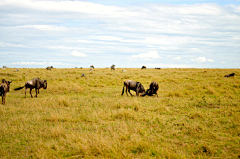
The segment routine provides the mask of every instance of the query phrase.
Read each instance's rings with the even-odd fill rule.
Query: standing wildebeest
[[[39,94],[39,89],[42,88],[46,89],[47,87],[47,82],[46,80],[42,80],[38,78],[34,78],[34,79],[27,81],[23,87],[19,87],[14,89],[15,90],[19,90],[25,87],[25,97],[26,99],[26,94],[27,88],[30,88],[30,94],[33,99],[33,97],[31,93],[32,89],[34,89],[35,87],[36,93],[35,97],[37,97],[37,94]]]
[[[147,89],[146,94],[146,95],[153,96],[151,95],[156,94],[158,98],[157,90],[158,92],[159,87],[157,82],[156,81],[152,81],[149,87],[149,89]]]
[[[146,69],[146,66],[142,66],[141,70],[142,69]]]
[[[143,95],[141,96],[145,95],[145,90],[141,83],[140,82],[136,82],[131,80],[128,80],[124,82],[124,84],[122,92],[121,96],[122,95],[124,94],[124,87],[126,87],[126,91],[127,97],[128,95],[127,91],[128,92],[129,92],[132,97],[132,93],[131,95],[130,91],[131,90],[135,91],[137,96],[139,96],[139,92],[140,93]]]
[[[115,66],[114,63],[111,67],[111,71],[114,70],[115,70]]]
[[[5,100],[7,92],[9,92],[10,88],[10,84],[12,81],[12,79],[10,83],[10,81],[5,81],[5,79],[3,79],[1,84],[0,85],[0,96],[2,96],[2,104],[4,105],[5,104]]]
[[[7,68],[7,66],[3,66],[3,68]]]
[[[227,77],[227,78],[235,75],[235,73],[233,73],[231,74],[226,75],[223,77]]]
[[[160,70],[162,68],[156,68],[154,69],[159,69]]]
[[[89,67],[94,69],[94,66],[92,65]]]
[[[45,69],[49,70],[53,69],[53,66],[49,66]]]

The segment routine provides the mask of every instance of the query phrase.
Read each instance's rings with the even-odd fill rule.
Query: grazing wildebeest
[[[7,92],[9,92],[10,88],[10,84],[12,81],[12,79],[10,83],[10,81],[5,81],[7,80],[3,79],[1,84],[0,85],[0,96],[2,96],[2,104],[4,105],[5,104],[5,100]]]
[[[92,65],[89,67],[94,69],[94,66]]]
[[[156,68],[154,69],[159,69],[160,70],[162,68]]]
[[[5,66],[3,66],[3,68],[8,68]]]
[[[235,73],[233,73],[231,74],[226,75],[223,77],[227,77],[227,78],[235,75]]]
[[[141,70],[142,69],[146,69],[146,66],[142,66]]]
[[[111,67],[111,71],[114,70],[115,70],[115,66],[114,63]]]
[[[53,66],[49,66],[45,69],[49,70],[53,69]]]
[[[124,84],[122,92],[121,96],[122,95],[124,94],[124,87],[126,87],[126,91],[127,97],[128,95],[127,91],[128,92],[129,92],[132,97],[132,94],[130,93],[130,89],[131,90],[135,91],[137,96],[139,96],[139,94],[140,92],[142,96],[145,95],[145,90],[141,83],[140,82],[136,82],[131,80],[128,80],[124,82]]]
[[[46,89],[47,87],[47,82],[46,80],[42,80],[38,78],[34,78],[34,79],[27,81],[24,86],[13,89],[16,90],[14,91],[19,90],[25,87],[25,97],[26,99],[26,94],[27,88],[30,88],[30,94],[33,99],[33,97],[31,92],[35,87],[36,94],[35,96],[36,98],[38,93],[39,95],[39,89],[42,88]]]
[[[156,81],[152,81],[149,87],[149,89],[147,89],[146,94],[146,95],[153,96],[151,95],[156,94],[158,98],[157,90],[158,92],[159,87],[157,82]]]

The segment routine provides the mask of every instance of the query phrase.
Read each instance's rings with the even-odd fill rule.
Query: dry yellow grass
[[[150,69],[143,70],[139,69],[130,69],[126,72],[121,72],[122,68],[114,71],[107,69],[95,69],[91,74],[88,69],[54,69],[50,71],[43,69],[22,69],[18,72],[12,72],[12,69],[0,69],[0,79],[12,80],[11,89],[6,98],[6,105],[0,105],[0,158],[126,158],[240,158],[240,69],[164,69],[160,70]],[[129,97],[125,94],[121,96],[123,82],[128,79],[140,81],[147,90],[151,81],[156,80],[159,84],[158,97]],[[25,100],[24,90],[15,91],[12,89],[24,85],[25,81],[37,77],[48,80],[48,86],[46,90],[41,89],[38,98],[30,98],[29,91]],[[235,77],[225,78],[224,75],[233,72],[237,73]],[[85,72],[86,78],[80,76]]]

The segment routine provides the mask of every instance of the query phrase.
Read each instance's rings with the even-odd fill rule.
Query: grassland
[[[5,105],[0,105],[0,158],[240,158],[240,69],[164,69],[160,70],[150,69],[143,70],[139,69],[127,69],[127,72],[121,72],[121,68],[114,71],[108,69],[95,69],[92,73],[87,69],[54,69],[50,71],[43,69],[22,69],[18,72],[14,72],[10,69],[0,69],[0,79],[12,80],[11,89],[7,96]],[[158,97],[130,97],[125,94],[121,96],[123,82],[128,79],[140,81],[147,90],[151,81],[156,80],[159,84]],[[29,92],[25,100],[24,90],[14,91],[16,87],[23,86],[26,81],[37,77],[48,80],[48,86],[46,90],[41,89],[38,98],[30,98]],[[233,72],[237,73],[235,77],[227,78],[222,76]],[[81,77],[81,73],[85,73],[86,77]]]

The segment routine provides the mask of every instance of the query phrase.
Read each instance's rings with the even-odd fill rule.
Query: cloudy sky
[[[170,0],[166,1],[160,0],[77,0],[48,0],[44,1],[40,0],[0,0],[0,66],[5,65],[9,67],[20,68],[44,68],[51,65],[58,68],[88,67],[91,65],[98,67],[104,68],[114,64],[119,68],[136,68],[145,65],[149,68],[159,67],[164,68],[240,68],[240,0]]]

